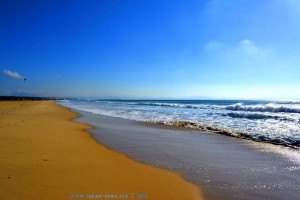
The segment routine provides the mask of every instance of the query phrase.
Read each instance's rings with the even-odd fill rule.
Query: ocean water
[[[61,104],[70,108],[101,115],[115,117],[139,121],[187,127],[240,138],[250,139],[255,141],[271,143],[290,147],[300,149],[300,101],[271,101],[237,100],[95,100],[79,99],[77,100],[69,100],[57,101]]]

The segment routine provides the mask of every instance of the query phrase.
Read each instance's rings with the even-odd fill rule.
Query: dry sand
[[[118,194],[129,199],[140,199],[136,194],[147,194],[149,199],[162,200],[183,199],[203,199],[202,192],[198,187],[183,180],[178,174],[138,163],[119,153],[113,151],[98,143],[87,133],[82,130],[93,128],[85,124],[70,121],[79,115],[58,105],[53,101],[11,101],[9,102],[0,102],[0,199],[7,199],[11,200],[18,199],[71,199],[71,194],[103,194]],[[105,196],[99,197],[98,199],[105,199]]]

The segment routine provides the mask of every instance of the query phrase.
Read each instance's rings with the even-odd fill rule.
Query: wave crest
[[[283,105],[268,104],[264,105],[244,105],[240,103],[236,103],[238,104],[231,105],[226,107],[226,109],[236,111],[244,111],[261,112],[278,112],[295,113],[300,113],[300,107],[290,107]]]
[[[223,110],[241,111],[260,112],[270,112],[277,113],[281,112],[290,113],[300,113],[300,108],[299,104],[295,105],[296,104],[284,105],[278,105],[270,103],[269,104],[247,105],[241,104],[243,103],[238,103],[231,105],[226,106],[222,105],[218,105],[198,104],[189,104],[173,103],[151,102],[111,102],[109,101],[105,103],[121,103],[129,105],[146,106],[168,107],[184,108],[199,109]]]
[[[129,105],[135,105],[150,106],[167,107],[185,108],[200,109],[224,109],[224,107],[222,106],[214,105],[196,104],[190,104],[172,103],[167,103],[149,102],[107,102],[110,103],[123,103]]]
[[[285,116],[279,116],[272,114],[274,115],[258,113],[254,113],[236,112],[231,112],[229,113],[220,114],[223,116],[228,116],[232,118],[242,118],[254,120],[258,120],[271,119],[283,121],[298,122],[298,119],[294,118],[290,118]]]

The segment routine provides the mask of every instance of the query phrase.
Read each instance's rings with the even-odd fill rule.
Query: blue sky
[[[300,99],[300,1],[296,0],[148,0],[100,0],[78,1],[74,0],[48,1],[29,0],[17,1],[0,0],[0,95],[72,96],[99,97],[164,98],[213,98],[256,99]],[[18,73],[19,78],[5,72]],[[23,81],[24,76],[27,80]]]

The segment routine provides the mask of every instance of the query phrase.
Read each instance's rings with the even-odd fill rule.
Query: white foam
[[[300,117],[299,113],[276,113],[268,112],[262,113],[257,111],[253,112],[241,111],[229,111],[225,109],[188,109],[189,106],[200,108],[206,107],[211,108],[215,106],[218,108],[224,107],[222,108],[228,107],[236,109],[251,108],[253,110],[254,106],[240,104],[236,104],[229,106],[220,105],[186,104],[177,103],[141,102],[118,102],[118,104],[114,103],[102,102],[73,101],[69,102],[59,102],[62,104],[71,108],[83,111],[107,116],[133,120],[138,121],[159,121],[166,124],[171,123],[174,121],[193,122],[197,125],[196,128],[203,127],[208,127],[213,131],[218,132],[226,132],[234,134],[244,136],[256,140],[273,142],[279,144],[284,144],[288,145],[299,146],[300,136],[300,125],[298,121]],[[264,106],[270,110],[273,104],[266,104]],[[262,107],[263,105],[259,105],[255,107]],[[146,106],[150,104],[156,106]],[[281,106],[286,106],[286,104]]]

